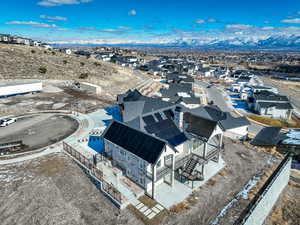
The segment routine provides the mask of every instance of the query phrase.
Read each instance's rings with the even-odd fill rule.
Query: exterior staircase
[[[187,163],[183,171],[184,174],[188,175],[192,175],[193,172],[198,162],[199,161],[194,158],[192,156]]]

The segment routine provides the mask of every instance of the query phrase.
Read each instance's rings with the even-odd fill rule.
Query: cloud
[[[128,15],[135,16],[137,14],[136,10],[133,9],[129,11],[128,14]]]
[[[92,2],[94,0],[41,0],[43,1],[39,1],[37,4],[41,6],[51,7],[65,5],[72,5],[76,4]]]
[[[273,30],[275,28],[271,26],[266,26],[268,27],[261,27],[262,30]]]
[[[193,21],[197,24],[212,23],[218,22],[217,21],[217,20],[213,18],[210,18],[206,20],[200,19],[199,19],[195,21]]]
[[[57,21],[65,21],[69,20],[65,17],[56,16],[52,16],[40,15],[39,18],[44,19],[46,19],[52,21],[56,20]]]
[[[111,33],[115,33],[119,31],[115,29],[114,29],[96,29],[97,31]]]
[[[230,24],[225,26],[227,27],[225,28],[230,29],[246,29],[253,28],[253,26],[252,25],[240,24]]]
[[[300,24],[300,18],[296,18],[294,19],[289,19],[281,20],[281,23],[298,24]]]
[[[29,22],[25,21],[12,21],[10,22],[5,23],[7,24],[22,25],[26,25],[34,27],[47,28],[55,28],[58,27],[54,24],[38,23],[40,22],[28,21]]]
[[[195,23],[200,24],[204,24],[205,22],[205,20],[199,19],[195,21]]]
[[[218,22],[217,21],[217,20],[213,18],[211,18],[206,21],[212,23]]]
[[[123,26],[120,26],[114,29],[101,29],[94,27],[81,27],[79,28],[80,30],[93,31],[101,32],[106,33],[124,33],[128,31],[132,30],[132,28]]]
[[[119,30],[131,30],[133,28],[130,27],[120,26],[116,28]]]
[[[96,30],[96,28],[94,27],[81,27],[78,29],[83,30]]]

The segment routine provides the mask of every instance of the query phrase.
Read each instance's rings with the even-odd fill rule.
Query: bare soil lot
[[[28,112],[37,112],[47,110],[72,110],[85,111],[91,110],[95,108],[104,108],[113,105],[115,102],[115,98],[103,95],[104,96],[98,96],[81,91],[77,89],[72,88],[65,85],[66,82],[60,81],[43,81],[44,90],[40,93],[13,96],[6,98],[0,98],[0,115],[17,115],[24,114]]]
[[[2,166],[0,170],[0,215],[1,225],[100,225],[128,224],[137,225],[142,223],[137,220],[126,210],[121,212],[105,197],[101,194],[94,184],[91,183],[84,173],[74,162],[60,154],[56,154],[40,159],[20,164],[9,166]]]
[[[34,150],[37,149],[42,148],[57,142],[67,137],[76,131],[78,127],[78,122],[68,116],[48,113],[44,113],[46,114],[33,115],[20,118],[16,122],[6,127],[0,127],[0,143],[4,143],[9,142],[18,141],[22,140],[25,145],[24,151]]]
[[[27,163],[9,166],[5,166],[0,169],[0,218],[3,225],[25,224],[26,225],[62,224],[99,225],[104,224],[108,225],[113,224],[144,224],[128,209],[120,211],[100,192],[96,188],[77,165],[62,155],[53,155],[41,159],[37,159]],[[193,194],[174,210],[168,212],[159,224],[177,225],[181,224],[186,225],[206,225],[216,218],[218,214],[224,207],[258,171],[263,170],[270,167],[270,163],[271,156],[263,152],[257,152],[239,143],[235,143],[225,138],[225,150],[223,157],[227,164],[226,168],[219,173]],[[219,224],[231,224],[236,215],[231,213],[223,218]],[[245,206],[246,202],[239,205]]]

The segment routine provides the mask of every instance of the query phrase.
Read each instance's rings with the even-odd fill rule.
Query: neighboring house
[[[290,129],[290,130],[286,132],[282,132],[280,127],[265,127],[258,133],[254,139],[250,142],[252,145],[267,148],[276,148],[278,151],[286,153],[289,152],[300,155],[300,129]]]
[[[70,49],[64,49],[63,52],[69,55],[73,54],[72,53],[72,50]]]
[[[291,117],[293,109],[292,105],[290,103],[289,99],[285,96],[276,94],[272,92],[266,91],[262,91],[258,93],[254,93],[251,97],[248,98],[248,107],[252,110],[260,115],[269,116],[274,118],[285,119],[289,120]]]
[[[228,112],[224,112],[220,110],[217,106],[203,106],[205,107],[200,107],[189,110],[194,114],[200,117],[204,118],[217,122],[219,126],[224,133],[224,136],[234,139],[243,139],[247,137],[248,135],[248,128],[250,124],[246,117],[234,117]]]
[[[188,75],[183,74],[171,73],[172,74],[167,74],[166,77],[166,82],[169,83],[192,83],[194,82],[194,78]]]
[[[72,50],[67,48],[62,48],[57,50],[59,50],[59,51],[64,53],[70,55],[72,54]]]
[[[250,88],[252,93],[259,93],[263,91],[268,91],[272,93],[278,94],[278,92],[277,88],[265,86],[257,86],[253,85],[255,86],[246,86]]]
[[[177,101],[181,104],[187,108],[191,109],[199,107],[200,103],[201,105],[200,98],[195,96],[191,96],[189,97],[181,97],[180,101]]]
[[[232,139],[244,139],[248,137],[248,130],[250,123],[246,117],[240,117],[236,118],[231,116],[230,113],[226,113],[226,119],[220,121],[220,126],[224,132],[224,136],[228,137]]]
[[[96,56],[96,59],[100,59],[100,60],[108,62],[109,61],[111,61],[112,57],[115,56],[115,53],[111,52],[100,52],[102,53],[98,53]]]
[[[38,47],[42,44],[41,43],[37,41],[33,41],[33,39],[30,43],[31,46]]]
[[[12,41],[12,37],[9,35],[4,34],[0,34],[0,42],[7,43],[11,43]]]

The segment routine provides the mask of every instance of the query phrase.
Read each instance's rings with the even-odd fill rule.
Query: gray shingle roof
[[[253,145],[258,146],[276,146],[280,140],[279,137],[281,127],[266,127],[262,129],[250,143]]]

